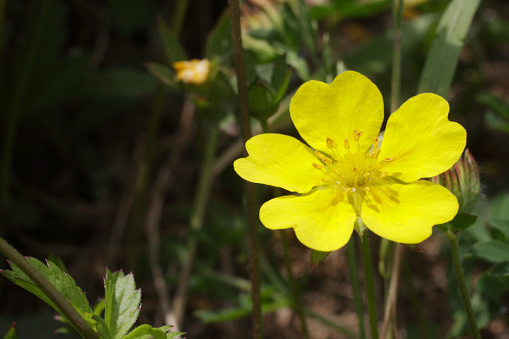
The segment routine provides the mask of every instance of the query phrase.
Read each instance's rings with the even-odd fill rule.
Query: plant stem
[[[48,19],[49,18],[54,0],[47,0],[42,2],[42,6],[38,15],[32,31],[30,33],[30,39],[27,53],[21,69],[21,73],[15,82],[16,87],[10,112],[5,117],[5,128],[2,132],[4,137],[3,140],[2,151],[0,157],[0,218],[2,218],[0,226],[0,234],[4,233],[5,229],[5,214],[8,208],[10,202],[9,185],[11,178],[12,159],[19,122],[23,110],[23,106],[26,102],[25,98],[31,76],[36,60],[37,54]],[[34,1],[32,4],[39,3]]]
[[[403,0],[391,0],[392,7],[393,25],[393,35],[394,39],[393,44],[392,77],[391,84],[391,113],[395,111],[399,107],[400,99],[401,70],[401,37],[400,30],[402,19],[403,4]]]
[[[0,252],[22,270],[26,275],[32,279],[35,283],[53,302],[72,324],[79,333],[86,339],[94,339],[99,338],[95,332],[83,318],[55,287],[36,269],[30,264],[28,260],[19,253],[15,248],[10,245],[0,236]]]
[[[211,186],[213,177],[211,170],[214,162],[218,136],[219,133],[216,127],[209,128],[209,137],[205,139],[206,147],[203,161],[201,165],[201,170],[190,220],[190,229],[191,233],[195,233],[202,228],[207,203],[209,199]],[[187,298],[186,295],[188,284],[194,262],[197,244],[195,234],[190,235],[187,246],[188,250],[184,266],[180,275],[178,287],[173,301],[175,316],[177,320],[177,324],[182,327],[183,317]]]
[[[369,243],[368,231],[365,229],[361,243],[362,255],[365,274],[366,287],[367,293],[367,302],[369,318],[371,333],[371,339],[379,339],[378,328],[376,306],[374,284],[373,270],[372,266],[370,250]]]
[[[283,247],[284,255],[284,259],[291,291],[292,293],[293,305],[296,312],[300,320],[302,328],[303,336],[304,338],[308,339],[310,338],[305,316],[300,299],[300,294],[293,273],[288,253],[288,241],[287,237],[286,230],[280,230],[280,234]]]
[[[353,291],[355,307],[358,320],[359,330],[359,334],[361,339],[366,339],[366,335],[364,325],[364,314],[363,310],[361,294],[360,293],[359,282],[357,274],[357,267],[355,249],[355,245],[352,240],[347,243],[347,256],[349,272],[351,284]]]
[[[173,31],[177,37],[180,36],[181,31],[186,14],[188,6],[188,0],[179,0],[176,5],[175,7],[175,11],[172,19],[173,27]]]
[[[479,339],[481,338],[480,334],[470,300],[468,288],[465,279],[459,253],[458,237],[455,233],[451,231],[447,231],[446,234],[450,242],[452,259],[460,290],[461,295],[467,316],[472,334],[474,339]]]
[[[258,253],[257,214],[256,193],[254,184],[246,181],[247,209],[249,230],[251,274],[253,318],[253,337],[257,339],[262,337],[262,326],[260,296],[260,275]],[[236,70],[241,121],[241,132],[244,145],[251,136],[251,128],[248,104],[248,100],[246,80],[245,66],[241,35],[239,0],[229,0],[234,61]],[[244,148],[244,155],[247,156],[247,152]]]

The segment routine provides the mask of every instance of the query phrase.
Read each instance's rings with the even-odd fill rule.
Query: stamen
[[[370,190],[369,186],[364,186],[363,185],[362,190],[366,191],[370,191]]]
[[[389,175],[387,174],[389,173],[385,172],[381,174],[380,174],[379,178],[382,179],[387,177]]]
[[[370,154],[370,156],[372,159],[376,159],[380,153],[380,150],[378,150]]]
[[[388,162],[392,161],[396,158],[392,157],[388,157],[390,158],[386,158],[385,161]]]
[[[321,181],[324,182],[330,182],[333,180],[329,178],[322,178]]]
[[[337,144],[330,138],[328,136],[326,141],[327,143],[327,147],[332,149],[333,148],[337,148]]]
[[[358,140],[360,137],[361,135],[362,137],[363,132],[357,132],[355,129],[354,132],[354,140]]]
[[[373,143],[373,150],[376,150],[378,147],[379,141],[379,137],[376,137]]]
[[[350,149],[350,145],[347,138],[346,140],[345,138],[344,144],[344,148],[348,150]]]
[[[332,160],[329,158],[325,156],[317,150],[315,150],[315,154],[319,159],[328,164],[332,164]]]

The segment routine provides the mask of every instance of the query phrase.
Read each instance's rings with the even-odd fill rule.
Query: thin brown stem
[[[246,182],[247,206],[249,231],[250,247],[251,278],[252,294],[253,337],[257,339],[262,337],[262,326],[260,296],[260,276],[259,267],[258,248],[256,191],[253,183]],[[238,0],[229,0],[234,59],[237,77],[239,103],[241,119],[241,126],[242,136],[244,143],[251,137],[251,128],[249,111],[244,56],[244,51],[242,45],[240,18],[240,8]],[[247,155],[246,149],[243,154]]]

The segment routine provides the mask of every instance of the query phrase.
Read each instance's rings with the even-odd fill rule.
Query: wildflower
[[[173,67],[177,73],[178,80],[188,84],[192,84],[199,85],[205,82],[209,76],[210,68],[210,62],[206,59],[200,60],[194,59],[190,61],[178,61],[173,63]]]
[[[447,101],[437,95],[429,93],[420,94],[406,101],[389,119],[383,137],[379,133],[383,118],[383,99],[377,87],[369,79],[358,73],[350,71],[340,74],[330,85],[316,81],[310,81],[302,85],[292,99],[290,106],[291,117],[297,130],[310,147],[289,136],[270,133],[254,136],[245,145],[250,156],[235,161],[234,168],[241,177],[248,181],[280,187],[300,194],[282,196],[266,202],[260,209],[260,220],[269,229],[294,228],[297,238],[309,248],[325,252],[339,249],[347,243],[356,225],[360,228],[364,225],[377,235],[399,243],[413,244],[421,242],[431,235],[432,226],[451,221],[458,211],[458,200],[447,189],[435,183],[420,179],[434,176],[447,170],[458,160],[466,144],[466,132],[462,126],[447,119],[449,108]]]

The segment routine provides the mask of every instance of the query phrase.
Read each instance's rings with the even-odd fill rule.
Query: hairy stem
[[[465,279],[459,253],[459,249],[458,238],[456,234],[451,231],[447,231],[446,234],[449,240],[451,248],[451,252],[453,264],[457,278],[461,296],[465,309],[470,327],[472,335],[474,339],[479,339],[481,338],[480,334],[470,300],[468,288]]]
[[[355,245],[352,238],[347,245],[347,256],[349,272],[351,284],[353,291],[355,307],[358,321],[359,335],[361,339],[366,339],[366,335],[364,325],[364,315],[358,277],[357,272],[357,266],[355,249]]]
[[[252,294],[253,337],[257,339],[262,337],[262,326],[260,296],[260,276],[258,248],[256,192],[254,184],[250,182],[246,182],[247,206],[249,231],[250,247],[251,278]],[[244,145],[251,136],[251,128],[248,104],[248,99],[244,58],[241,35],[239,0],[229,0],[229,5],[230,11],[234,61],[237,77],[238,91],[241,122],[241,132]],[[248,155],[245,149],[243,154]]]
[[[379,339],[378,329],[375,294],[374,280],[369,243],[368,231],[366,230],[364,233],[363,238],[361,242],[362,255],[365,274],[366,287],[367,293],[367,303],[371,334],[371,339]]]

